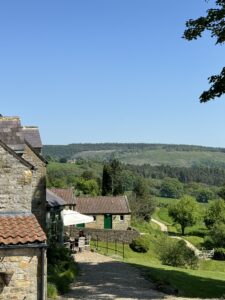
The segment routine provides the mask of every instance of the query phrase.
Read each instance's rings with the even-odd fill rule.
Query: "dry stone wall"
[[[101,229],[83,228],[79,228],[73,227],[75,228],[72,228],[70,233],[72,237],[76,237],[79,236],[79,231],[81,230],[83,231],[85,235],[90,235],[92,240],[106,241],[113,242],[117,241],[122,243],[123,242],[127,244],[131,243],[133,239],[137,238],[140,234],[138,231],[134,230],[107,230]]]

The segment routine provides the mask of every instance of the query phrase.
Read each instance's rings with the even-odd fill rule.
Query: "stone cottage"
[[[46,236],[42,228],[45,228],[45,209],[46,205],[45,178],[45,170],[46,162],[41,155],[41,143],[38,137],[39,133],[37,128],[31,130],[21,126],[19,117],[0,117],[0,223],[0,299],[31,300],[42,300],[46,299]]]
[[[99,196],[95,197],[76,197],[76,211],[86,215],[90,215],[94,217],[94,222],[86,224],[80,224],[80,227],[99,229],[127,230],[130,225],[131,219],[131,212],[128,200],[126,196],[115,196],[117,197],[109,196]]]
[[[31,164],[33,168],[32,171],[32,177],[30,172],[26,172],[26,180],[31,179],[31,184],[30,188],[32,189],[31,204],[31,211],[34,213],[42,227],[45,228],[46,216],[46,166],[47,162],[45,160],[41,155],[42,145],[38,127],[23,127],[19,117],[0,117],[0,140],[18,155],[18,156]],[[8,187],[11,189],[11,186]]]

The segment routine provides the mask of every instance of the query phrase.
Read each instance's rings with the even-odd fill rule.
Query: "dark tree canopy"
[[[208,9],[206,16],[197,18],[196,20],[191,19],[186,22],[186,26],[187,28],[184,33],[184,38],[190,41],[190,40],[197,39],[203,35],[201,34],[205,31],[211,32],[211,37],[216,38],[216,44],[223,44],[225,41],[225,0],[215,0],[215,8]],[[200,102],[206,102],[222,95],[225,94],[225,67],[223,67],[221,73],[217,75],[214,75],[208,78],[209,82],[212,86],[208,90],[203,92],[200,96]]]

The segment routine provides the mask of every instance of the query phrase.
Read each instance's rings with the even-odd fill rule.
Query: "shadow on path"
[[[95,263],[85,262],[79,262],[80,274],[75,284],[71,287],[71,291],[63,299],[86,299],[90,300],[101,299],[136,299],[140,300],[155,299],[164,299],[165,295],[157,291],[152,289],[153,288],[152,284],[143,277],[140,270],[134,267],[124,263],[115,261],[107,262],[99,262]]]

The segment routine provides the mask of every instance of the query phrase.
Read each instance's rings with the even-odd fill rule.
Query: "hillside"
[[[206,147],[189,145],[143,144],[128,144],[105,143],[101,144],[81,144],[59,145],[44,145],[43,152],[44,156],[50,156],[56,159],[64,157],[68,159],[82,159],[102,161],[107,160],[113,156],[125,163],[129,164],[138,165],[149,164],[153,166],[162,165],[169,165],[179,167],[191,167],[195,166],[212,167],[225,167],[225,148],[220,148]]]

